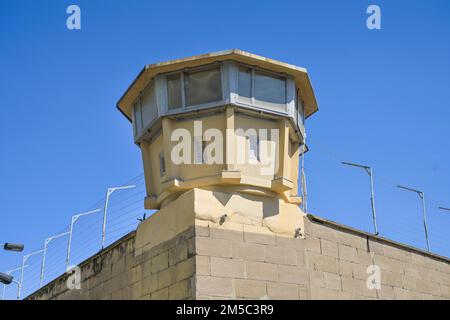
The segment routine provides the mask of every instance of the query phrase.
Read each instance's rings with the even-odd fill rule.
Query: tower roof
[[[232,60],[289,75],[293,77],[297,86],[301,90],[304,101],[306,117],[308,117],[318,110],[318,106],[310,80],[306,69],[301,67],[257,55],[237,49],[232,49],[194,56],[190,57],[152,64],[145,65],[141,71],[122,96],[117,103],[117,108],[129,119],[131,119],[132,107],[133,102],[144,89],[152,78],[158,74],[188,68],[195,67],[210,63],[228,60]]]

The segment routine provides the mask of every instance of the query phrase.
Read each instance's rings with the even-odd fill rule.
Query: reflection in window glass
[[[197,72],[189,73],[185,75],[186,104],[189,106],[193,105],[197,105],[210,102],[222,100],[221,77],[220,69],[216,68]]]
[[[156,100],[155,93],[153,85],[146,89],[146,91],[142,94],[141,99],[141,108],[143,128],[146,128],[152,121],[156,119],[158,115],[157,112]]]
[[[168,108],[169,110],[181,107],[182,106],[181,85],[181,81],[180,76],[181,75],[177,74],[175,75],[171,75],[167,76],[167,80],[168,100]]]
[[[298,94],[297,96],[297,105],[298,111],[297,109],[298,118],[298,122],[300,123],[304,123],[304,108],[303,103],[300,96]]]
[[[134,121],[135,135],[137,136],[141,134],[142,128],[142,121],[141,110],[140,101],[137,101],[134,105],[133,109],[134,111]]]
[[[286,87],[285,80],[282,78],[275,77],[259,72],[255,72],[255,99],[271,103],[282,104],[286,104]]]
[[[238,85],[238,93],[240,97],[252,98],[251,97],[251,70],[247,68],[239,68]]]

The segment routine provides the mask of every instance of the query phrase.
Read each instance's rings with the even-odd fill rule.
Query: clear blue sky
[[[426,191],[431,245],[433,252],[450,256],[450,214],[437,210],[437,205],[450,206],[450,105],[448,97],[450,82],[450,3],[446,1],[226,1],[104,1],[1,1],[0,8],[0,213],[2,221],[0,241],[24,242],[28,251],[40,249],[44,238],[64,230],[72,214],[91,208],[103,197],[107,187],[119,185],[143,172],[139,150],[133,143],[131,126],[115,108],[116,101],[145,64],[231,48],[237,48],[305,67],[309,72],[321,110],[307,121],[310,151],[306,159],[309,193],[309,208],[312,213],[365,230],[372,231],[368,177],[361,171],[339,165],[344,160],[364,163],[374,167],[379,229],[383,235],[421,248],[425,248],[419,198],[394,187],[399,183]],[[66,7],[74,3],[82,8],[82,28],[79,32],[66,30]],[[366,28],[366,9],[369,4],[378,4],[382,11],[382,31],[371,31]],[[20,255],[0,251],[0,270],[7,270],[20,264]],[[95,227],[88,235],[99,236]],[[38,265],[40,258],[29,262]]]

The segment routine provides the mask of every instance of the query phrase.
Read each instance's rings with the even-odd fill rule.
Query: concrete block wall
[[[203,299],[231,298],[236,299],[450,299],[450,263],[448,259],[431,254],[397,243],[315,217],[309,215],[305,224],[305,239],[280,236],[261,226],[250,226],[225,223],[221,226],[214,223],[197,221],[196,230],[197,277],[196,290],[196,298]],[[367,268],[374,265],[379,267],[381,284],[380,289],[369,289],[366,282],[373,271]]]
[[[307,262],[306,266],[310,274],[310,299],[450,299],[450,263],[449,259],[428,253],[390,240],[372,236],[363,232],[318,218],[310,216],[307,220],[305,227],[306,257]],[[373,265],[378,266],[380,270],[381,289],[377,290],[369,290],[366,284],[369,275],[367,268]]]
[[[274,233],[262,226],[227,222],[221,224],[193,218],[191,225],[160,243],[137,244],[135,232],[129,234],[99,253],[80,264],[82,282],[80,290],[68,290],[66,284],[67,276],[63,275],[30,296],[29,299],[331,299],[450,299],[450,259],[429,253],[309,215],[305,220],[304,237],[290,237]],[[373,265],[380,266],[381,289],[369,290],[366,283],[368,277],[367,268]]]
[[[291,238],[274,234],[265,227],[230,223],[219,224],[196,220],[196,227],[196,299],[308,299],[309,278],[305,265],[305,241],[299,238]]]
[[[80,264],[81,276],[80,290],[69,290],[67,286],[68,275],[64,274],[28,297],[28,299],[44,300],[55,299],[64,299],[68,300],[81,299],[92,299],[96,300],[109,299],[141,300],[156,299],[194,299],[195,268],[194,237],[194,228],[190,228],[171,239],[151,248],[141,248],[136,251],[135,242],[135,231],[129,234],[115,242],[100,253],[88,259]]]

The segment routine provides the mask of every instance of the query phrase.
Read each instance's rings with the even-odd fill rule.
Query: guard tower
[[[116,106],[133,125],[134,141],[141,149],[144,168],[147,195],[145,201],[145,209],[162,209],[190,190],[196,190],[195,203],[203,213],[217,220],[226,217],[232,221],[251,222],[266,220],[265,224],[279,229],[279,213],[290,212],[289,216],[298,214],[301,200],[298,194],[298,180],[299,158],[304,142],[304,120],[318,110],[313,90],[306,69],[239,50],[228,50],[171,61],[146,65],[120,99]],[[287,232],[292,233],[295,228],[292,224]]]

